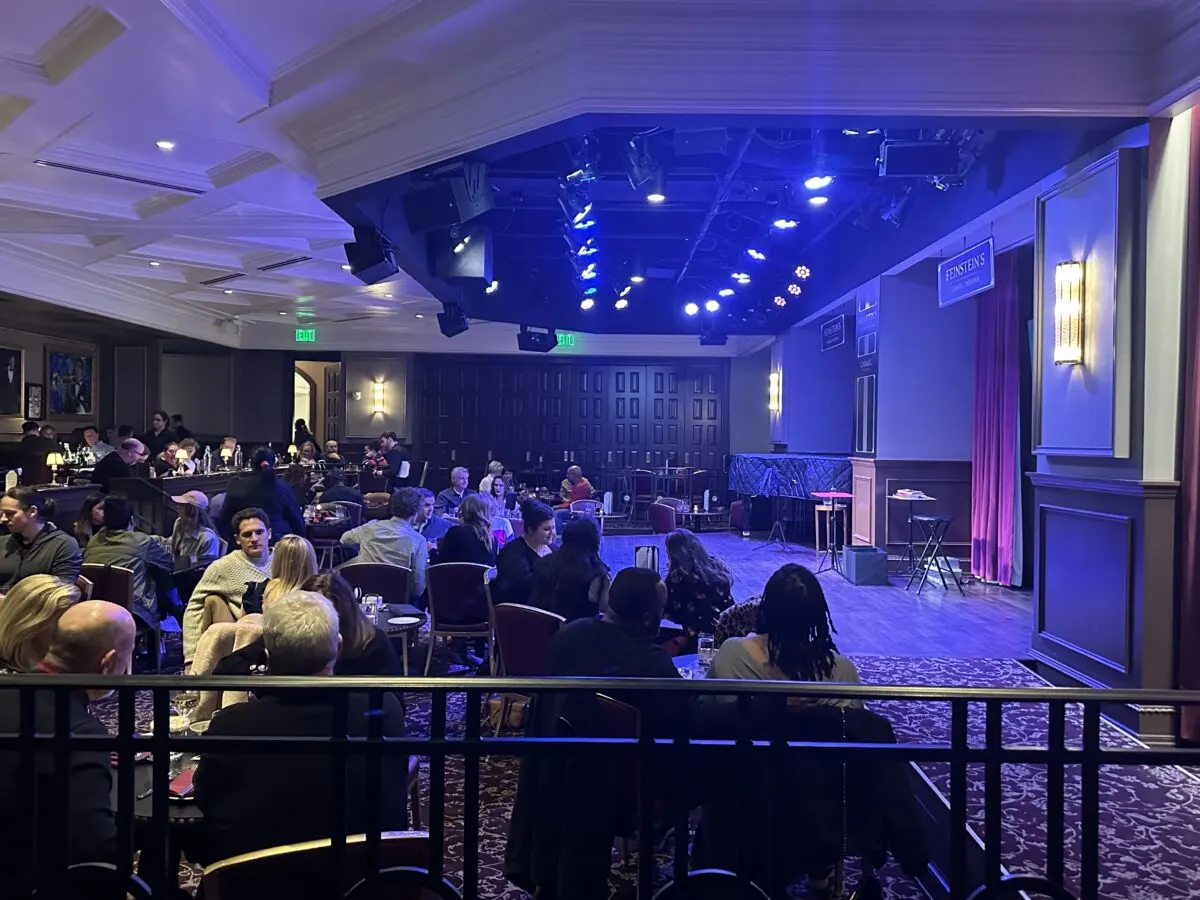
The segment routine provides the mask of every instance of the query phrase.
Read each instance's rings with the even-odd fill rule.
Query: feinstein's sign
[[[990,238],[943,261],[938,266],[938,288],[939,306],[944,307],[990,289],[995,286],[994,253],[993,239]]]

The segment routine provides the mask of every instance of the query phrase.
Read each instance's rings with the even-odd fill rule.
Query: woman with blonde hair
[[[494,566],[496,561],[496,543],[492,533],[492,522],[491,503],[486,495],[469,494],[463,500],[458,509],[459,524],[450,528],[438,543],[438,562],[468,562]]]
[[[0,673],[32,672],[45,655],[54,637],[59,619],[63,613],[80,599],[80,591],[75,585],[50,575],[38,574],[25,577],[0,600]]]
[[[263,591],[263,602],[267,603],[274,598],[295,590],[299,590],[307,580],[317,574],[318,564],[314,548],[307,539],[296,535],[286,535],[276,545],[272,553],[271,570],[271,577],[265,584]]]

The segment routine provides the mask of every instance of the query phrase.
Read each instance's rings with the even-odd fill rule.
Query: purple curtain
[[[1020,403],[1019,300],[1017,252],[998,254],[995,263],[996,286],[979,297],[976,336],[976,362],[972,464],[971,525],[973,574],[985,581],[1007,585],[1013,584],[1019,469],[1018,440]]]

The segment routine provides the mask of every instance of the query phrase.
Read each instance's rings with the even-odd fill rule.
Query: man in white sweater
[[[271,565],[270,543],[271,535],[266,514],[257,508],[248,508],[237,513],[232,520],[232,529],[238,543],[239,549],[217,560],[207,568],[193,592],[184,615],[183,628],[183,648],[185,671],[189,668],[201,635],[213,622],[233,622],[242,617],[242,599],[249,586],[269,581]]]

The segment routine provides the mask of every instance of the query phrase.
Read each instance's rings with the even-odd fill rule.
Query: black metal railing
[[[1039,895],[1097,900],[1102,892],[1101,779],[1108,767],[1137,767],[1140,774],[1200,764],[1200,750],[1143,746],[1103,724],[1102,710],[1118,703],[1170,707],[1200,703],[1200,692],[890,687],[698,680],[254,678],[142,676],[102,679],[55,675],[19,675],[0,680],[19,704],[18,732],[0,734],[0,752],[18,776],[18,803],[2,813],[21,863],[16,882],[24,892],[59,877],[69,852],[65,841],[51,847],[35,847],[37,829],[22,824],[46,803],[34,797],[37,767],[54,766],[52,810],[64,820],[70,807],[69,765],[74,751],[112,752],[120,879],[130,879],[136,865],[155,898],[175,895],[178,861],[168,833],[173,811],[168,789],[170,753],[328,753],[339,814],[330,824],[332,870],[337,871],[346,848],[346,758],[366,759],[367,796],[377,797],[385,769],[409,754],[428,759],[429,865],[403,877],[428,879],[429,890],[442,891],[448,875],[464,900],[490,896],[495,888],[481,884],[481,817],[510,814],[493,796],[484,808],[482,770],[501,761],[591,759],[602,769],[636,773],[636,897],[747,897],[752,875],[733,864],[728,875],[695,873],[689,859],[689,809],[701,799],[662,805],[662,772],[697,772],[747,788],[739,815],[772,819],[791,798],[760,789],[775,776],[782,783],[804,766],[904,766],[914,785],[929,862],[912,875],[930,896],[954,898]],[[170,734],[172,690],[264,691],[317,692],[330,698],[342,727],[320,737],[234,737]],[[779,724],[836,700],[862,701],[885,716],[899,704],[929,704],[925,713],[948,719],[947,736],[910,744],[846,738],[829,739],[807,740]],[[592,700],[600,693],[642,712],[635,730],[572,729],[565,713],[574,699]],[[385,691],[404,697],[410,727],[405,737],[385,737],[378,716],[359,734],[349,727],[347,700],[352,693],[367,696],[370,709],[380,709]],[[113,723],[109,736],[68,734],[70,691],[100,686],[116,691],[112,698],[92,705]],[[490,695],[535,697],[527,734],[507,730],[494,738],[480,720]],[[1044,773],[1044,801],[1019,815],[1005,801],[1003,774],[1006,766]],[[380,878],[380,810],[368,803],[365,830],[366,888]],[[1045,719],[1041,734],[1005,743],[1005,713],[1032,709]],[[147,821],[135,825],[135,765],[150,765],[152,808]],[[655,853],[656,814],[666,809],[676,837],[666,859]],[[725,724],[719,733],[703,730],[697,708],[718,696]],[[766,855],[774,866],[795,849],[776,846],[768,828]],[[1024,832],[1022,852],[1010,860],[1002,834]],[[53,728],[36,725],[38,708],[52,696]],[[537,724],[554,702],[565,731]],[[1142,831],[1151,829],[1159,810],[1151,806],[1136,811]],[[447,772],[461,770],[461,790],[448,797]],[[709,880],[729,878],[730,893],[712,893]],[[1044,841],[1032,847],[1027,833],[1045,827]],[[736,846],[738,861],[763,850]],[[149,750],[153,761],[135,764],[135,753]],[[139,733],[148,718],[153,734]]]

